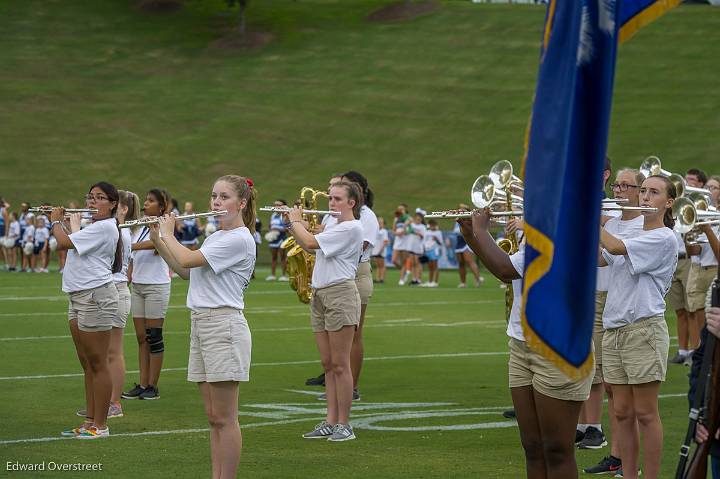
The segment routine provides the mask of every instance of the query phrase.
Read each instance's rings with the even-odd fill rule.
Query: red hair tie
[[[249,187],[252,188],[253,188],[254,184],[252,180],[250,178],[246,178],[246,181]]]

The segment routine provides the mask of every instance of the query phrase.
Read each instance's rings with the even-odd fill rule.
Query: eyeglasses
[[[611,189],[614,190],[618,189],[622,192],[626,192],[629,188],[638,188],[638,185],[633,185],[622,183],[624,184],[619,184],[615,183],[610,185]]]
[[[108,197],[100,195],[96,196],[94,196],[89,194],[84,198],[88,201],[94,201],[92,200],[98,201],[104,201],[108,200]]]

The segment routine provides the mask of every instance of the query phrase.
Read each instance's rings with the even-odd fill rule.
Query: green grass
[[[430,290],[395,286],[396,274],[390,271],[387,284],[377,286],[369,310],[365,335],[366,357],[361,384],[362,401],[355,404],[354,421],[372,421],[363,415],[381,415],[370,425],[394,428],[424,428],[420,430],[377,430],[357,425],[358,440],[347,444],[305,441],[299,437],[322,417],[322,404],[312,396],[291,391],[320,391],[303,385],[305,379],[320,372],[310,327],[308,306],[298,303],[286,284],[254,281],[246,294],[246,314],[253,333],[253,365],[250,382],[241,385],[239,419],[243,428],[244,448],[239,477],[278,478],[304,478],[318,472],[354,478],[408,477],[413,478],[523,478],[524,460],[516,427],[499,414],[511,404],[507,387],[507,338],[504,331],[503,293],[489,276],[482,288],[456,289],[456,272],[442,272],[440,289]],[[109,420],[114,437],[107,441],[87,442],[64,440],[7,444],[3,441],[58,437],[58,432],[79,422],[74,410],[83,406],[82,378],[66,323],[66,298],[60,291],[58,275],[0,273],[0,358],[0,383],[3,393],[0,403],[0,476],[5,475],[5,462],[103,463],[102,477],[127,477],[134,470],[152,471],[158,477],[206,477],[210,474],[208,433],[182,431],[207,428],[198,388],[185,380],[189,339],[189,314],[184,306],[186,283],[174,280],[166,330],[165,370],[161,377],[159,401],[123,401],[126,417]],[[665,436],[662,477],[671,477],[686,423],[687,367],[671,365],[661,395],[675,395],[660,400]],[[133,326],[128,326],[124,345],[128,371],[137,369]],[[304,411],[277,417],[256,415],[283,404],[294,404]],[[608,450],[577,453],[580,466],[593,465]],[[447,426],[496,423],[506,426],[466,430],[447,430]],[[433,417],[396,417],[399,411],[436,412]],[[390,403],[452,403],[448,405],[401,406]],[[64,374],[75,376],[21,379],[7,379],[18,376],[51,376]],[[177,431],[166,435],[136,435],[155,431]],[[48,477],[55,473],[45,472],[25,477]],[[128,373],[127,384],[138,378],[136,373]],[[674,318],[669,317],[670,330],[674,332]],[[458,410],[466,415],[447,415]],[[360,409],[379,404],[378,409]],[[337,463],[340,448],[343,462]]]
[[[472,180],[499,159],[510,159],[518,168],[525,128],[533,95],[544,9],[536,6],[485,5],[445,1],[438,12],[409,22],[385,24],[368,23],[366,15],[385,3],[378,0],[273,0],[250,2],[249,28],[274,33],[276,41],[258,51],[227,51],[210,47],[234,24],[221,0],[188,0],[181,11],[169,14],[146,14],[134,8],[135,0],[114,0],[99,2],[38,0],[0,3],[0,143],[0,192],[16,207],[22,200],[64,202],[81,197],[91,182],[103,177],[141,193],[155,185],[165,186],[178,198],[204,204],[214,178],[232,171],[255,178],[264,204],[277,197],[293,198],[303,185],[323,186],[331,173],[352,168],[365,172],[377,194],[377,211],[385,215],[401,201],[438,210],[466,200]],[[720,10],[708,6],[690,5],[678,8],[641,32],[620,50],[609,151],[616,164],[637,166],[646,155],[659,154],[666,169],[681,171],[692,164],[713,171],[720,144],[720,92],[716,87],[720,54]]]

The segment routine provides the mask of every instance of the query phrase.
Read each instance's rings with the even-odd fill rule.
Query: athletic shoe
[[[673,358],[668,361],[674,364],[682,364],[684,363],[686,359],[686,355],[683,355],[678,352]]]
[[[332,434],[327,440],[330,441],[339,442],[357,439],[356,438],[350,425],[336,424],[333,429]]]
[[[693,358],[692,360],[693,354],[688,354],[685,358],[683,362],[684,365],[690,367],[692,366]]]
[[[603,458],[597,465],[583,469],[583,472],[589,474],[610,474],[615,473],[621,471],[621,460],[611,455]]]
[[[76,411],[76,415],[83,418],[87,416],[87,410],[85,409],[81,409]]]
[[[160,398],[159,391],[156,387],[150,385],[146,388],[145,388],[138,398],[144,400],[153,400],[158,399]]]
[[[75,437],[85,432],[86,430],[83,424],[80,426],[69,430],[63,431],[61,432],[61,436],[66,437]]]
[[[109,428],[101,429],[94,426],[91,426],[79,434],[75,436],[75,439],[83,439],[81,440],[90,439],[96,439],[105,438],[109,437]]]
[[[352,400],[355,401],[359,401],[361,398],[359,391],[356,387],[354,390],[353,388],[353,393]]]
[[[421,285],[421,281],[419,280],[414,279],[409,283],[411,287],[412,286],[416,286]]]
[[[121,398],[126,399],[138,399],[140,395],[144,390],[145,388],[138,384],[135,384],[134,388],[127,392],[123,392],[121,395]]]
[[[459,283],[457,287],[458,288],[466,288],[466,284],[464,283]]]
[[[122,417],[124,416],[121,404],[119,402],[117,403],[111,403],[109,407],[107,418],[113,418]]]
[[[328,398],[327,397],[326,393],[321,393],[323,394],[319,394],[316,398],[317,400],[324,401]]]
[[[319,375],[320,376],[310,378],[306,380],[305,385],[312,386],[325,386],[325,374],[323,373]]]
[[[602,431],[592,426],[588,426],[585,433],[583,438],[577,445],[579,449],[599,449],[607,445],[607,441]]]
[[[285,282],[289,281],[289,278],[287,276],[283,275],[278,278],[278,281]]]
[[[624,477],[623,474],[622,468],[620,468],[618,472],[613,476],[616,478],[620,478]],[[642,471],[640,470],[638,470],[638,476],[640,476],[642,475]]]
[[[398,282],[399,287],[400,286],[404,286],[405,285],[405,281],[402,279],[401,278]]]
[[[505,418],[510,419],[514,419],[516,418],[516,414],[514,409],[510,409],[503,412],[502,415]]]
[[[575,443],[576,445],[582,441],[585,435],[585,433],[577,429],[576,430]]]
[[[325,421],[324,421],[315,426],[313,431],[303,434],[302,438],[311,439],[327,439],[333,435],[333,426]]]
[[[276,277],[274,275],[270,275],[266,277],[266,281],[275,281],[276,279]]]
[[[476,287],[480,287],[484,281],[484,277],[480,276],[476,281]]]

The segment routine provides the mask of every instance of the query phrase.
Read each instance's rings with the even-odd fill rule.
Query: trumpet
[[[75,213],[85,213],[94,214],[98,212],[98,209],[84,208],[65,208],[65,215],[68,216]],[[32,207],[27,211],[34,213],[46,214],[50,214],[53,209],[61,207],[45,206],[40,206],[38,207]]]
[[[524,201],[523,197],[515,195],[504,190],[492,179],[491,175],[481,175],[474,182],[471,189],[471,201],[476,208],[483,208],[493,206],[500,203],[507,203],[509,199],[513,206],[522,208]]]
[[[666,177],[675,185],[677,197],[687,196],[692,193],[696,193],[710,198],[712,194],[707,189],[688,186],[684,177],[678,174],[662,169],[661,160],[656,156],[648,156],[641,164],[639,170],[646,178],[653,175],[660,175]]]
[[[146,217],[136,220],[127,222],[120,225],[119,224],[119,228],[127,228],[141,226],[158,223],[160,218],[158,217]],[[212,211],[201,213],[196,213],[192,214],[175,216],[174,219],[177,220],[181,220],[197,218],[204,217],[221,216],[227,214],[227,210],[222,210],[218,211]]]
[[[474,212],[465,210],[446,210],[444,211],[433,211],[425,216],[425,218],[455,219],[460,218],[470,218]],[[523,211],[519,210],[515,210],[511,211],[493,211],[489,212],[490,216],[495,217],[523,216]]]
[[[518,176],[514,175],[512,164],[506,160],[500,160],[493,165],[488,176],[499,189],[515,189],[519,191],[524,191],[524,183]]]
[[[340,216],[340,212],[337,211],[327,210],[302,209],[302,214],[315,215],[321,215]],[[285,206],[278,207],[272,206],[268,206],[266,207],[262,207],[258,209],[259,211],[270,212],[285,213],[289,212],[292,208]]]

